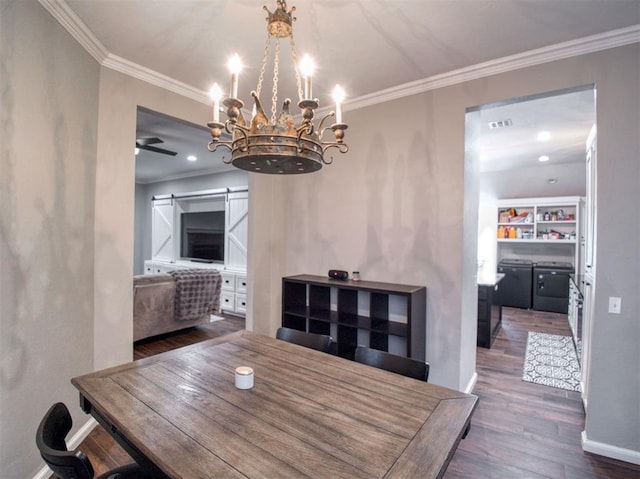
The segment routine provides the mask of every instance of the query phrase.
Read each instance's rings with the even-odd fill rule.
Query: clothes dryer
[[[498,265],[498,273],[506,274],[504,278],[500,283],[499,296],[499,301],[502,306],[508,306],[527,309],[532,308],[532,270],[533,262],[530,260],[513,258],[501,260]]]
[[[533,306],[533,310],[566,313],[568,312],[569,297],[569,284],[570,276],[574,271],[573,265],[565,262],[539,262],[534,265]]]

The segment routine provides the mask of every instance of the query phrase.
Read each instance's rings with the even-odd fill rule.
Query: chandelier
[[[227,121],[220,123],[220,102],[223,90],[215,83],[211,89],[210,94],[213,103],[213,121],[208,123],[212,138],[207,147],[212,152],[222,145],[232,153],[230,158],[223,157],[222,161],[227,164],[231,163],[234,167],[252,172],[272,174],[299,174],[317,171],[325,164],[332,164],[333,158],[325,159],[325,152],[333,147],[345,154],[349,147],[343,142],[344,132],[348,126],[342,122],[342,104],[345,92],[337,85],[334,90],[335,110],[323,117],[316,128],[314,121],[314,111],[319,105],[318,99],[312,99],[312,79],[314,64],[307,54],[298,65],[293,37],[294,7],[287,11],[286,0],[277,0],[276,10],[272,12],[265,6],[267,12],[268,34],[256,90],[251,92],[254,102],[251,120],[247,123],[243,114],[244,103],[238,98],[238,79],[242,64],[236,54],[230,59],[231,85],[229,96],[222,101],[226,109]],[[301,123],[296,126],[294,118],[290,111],[290,98],[285,99],[279,114],[277,110],[280,38],[289,38],[301,113]],[[270,50],[272,37],[276,40],[273,69],[273,92],[270,119],[266,114],[259,99]],[[334,135],[327,142],[323,136],[330,129]],[[325,120],[335,117],[335,123],[324,127]],[[223,130],[231,136],[230,140],[221,140]],[[300,73],[304,78],[304,92],[302,86]]]

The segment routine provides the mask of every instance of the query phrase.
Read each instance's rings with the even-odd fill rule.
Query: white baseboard
[[[464,390],[465,394],[471,394],[477,382],[478,376],[477,372],[474,372],[469,382]]]
[[[90,417],[86,423],[75,433],[67,443],[68,450],[75,449],[79,447],[82,442],[98,424],[94,418]],[[33,479],[48,479],[53,473],[46,464],[34,477]]]
[[[615,459],[634,464],[640,465],[640,451],[636,451],[615,446],[595,441],[590,440],[587,438],[586,431],[583,431],[581,435],[582,449],[587,452]]]

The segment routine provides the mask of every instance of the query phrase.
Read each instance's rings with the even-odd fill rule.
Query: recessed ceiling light
[[[546,131],[540,131],[537,136],[537,140],[543,142],[548,141],[551,137],[551,136],[550,132]]]
[[[545,155],[543,155],[538,158],[538,160],[541,162],[546,162],[550,160],[549,156]]]
[[[191,155],[187,157],[187,160],[193,162],[197,160],[197,157],[193,155]]]
[[[549,178],[547,181],[548,184],[556,184],[558,181],[558,179],[556,178]]]

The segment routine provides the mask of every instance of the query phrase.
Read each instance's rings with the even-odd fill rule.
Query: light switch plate
[[[609,297],[609,303],[608,312],[614,314],[621,314],[621,301],[622,301],[620,297]]]

